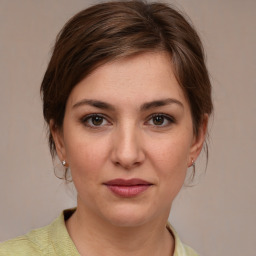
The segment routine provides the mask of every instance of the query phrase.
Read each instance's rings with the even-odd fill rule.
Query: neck
[[[153,221],[134,227],[120,227],[104,221],[93,213],[78,206],[76,211],[68,220],[66,224],[69,233],[81,256],[88,255],[96,256],[100,255],[109,256],[130,256],[155,255],[168,256],[172,255],[174,248],[174,240],[172,236],[166,228],[167,217]]]

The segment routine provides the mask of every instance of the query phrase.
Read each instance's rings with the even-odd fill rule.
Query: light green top
[[[75,209],[69,209],[71,210],[66,210],[53,222],[49,225],[45,227],[34,230],[23,236],[18,237],[14,239],[4,242],[0,244],[0,256],[28,256],[32,255],[34,256],[38,255],[57,256],[80,256],[76,248],[67,231],[65,224],[65,220],[71,216]],[[175,251],[173,256],[199,256],[191,248],[182,244],[175,231],[168,223],[167,227],[174,236],[175,240]]]

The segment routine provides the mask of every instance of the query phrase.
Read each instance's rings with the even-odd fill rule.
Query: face
[[[163,218],[167,218],[173,201],[183,184],[188,166],[196,159],[201,150],[204,138],[205,129],[201,129],[198,137],[194,137],[190,107],[173,73],[170,58],[166,53],[145,53],[139,55],[126,58],[103,65],[75,86],[68,99],[63,125],[61,131],[52,130],[59,158],[66,161],[69,165],[74,183],[78,193],[78,208],[96,218],[118,226],[134,226]]]

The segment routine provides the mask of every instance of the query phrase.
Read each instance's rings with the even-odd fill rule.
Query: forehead
[[[89,98],[104,101],[109,101],[116,104],[120,104],[123,106],[131,104],[141,104],[145,102],[169,97],[174,98],[180,101],[185,105],[187,104],[184,94],[180,86],[175,77],[170,56],[164,52],[148,52],[137,55],[127,57],[110,62],[103,65],[94,70],[91,74],[86,77],[79,83],[75,86],[70,95],[68,100],[67,105],[72,105],[84,98]]]

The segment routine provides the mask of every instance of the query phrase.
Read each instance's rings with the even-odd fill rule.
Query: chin
[[[150,211],[147,209],[143,209],[140,207],[126,206],[128,207],[115,207],[112,212],[108,212],[107,217],[105,214],[105,219],[109,222],[114,226],[119,227],[137,227],[142,225],[150,221],[153,217],[152,211]]]

